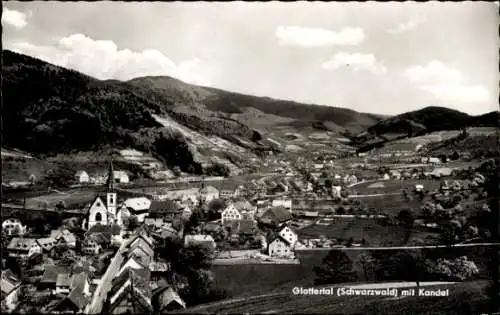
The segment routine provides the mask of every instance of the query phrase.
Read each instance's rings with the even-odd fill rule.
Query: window
[[[102,221],[102,217],[101,213],[97,213],[95,216],[95,221]]]

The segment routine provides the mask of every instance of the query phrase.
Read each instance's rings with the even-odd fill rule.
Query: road
[[[455,248],[462,247],[471,247],[492,246],[496,246],[500,247],[500,243],[472,243],[468,244],[464,244],[442,245],[433,245],[411,246],[402,246],[380,247],[354,247],[332,248],[304,248],[296,249],[296,251],[317,251],[324,250],[322,251],[337,250],[395,250],[419,249],[429,249],[444,248],[457,247]]]
[[[100,314],[106,298],[108,293],[111,289],[112,281],[115,277],[117,272],[118,272],[123,261],[123,257],[122,252],[124,252],[125,248],[128,243],[124,242],[111,261],[105,273],[102,277],[96,289],[93,294],[92,299],[87,308],[85,314]]]
[[[400,192],[395,192],[393,193],[387,193],[375,194],[357,195],[349,195],[348,198],[359,198],[376,197],[380,196],[397,195],[402,195],[402,193]]]

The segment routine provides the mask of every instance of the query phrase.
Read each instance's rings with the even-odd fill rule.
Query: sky
[[[393,115],[429,106],[444,106],[472,114],[481,114],[498,109],[499,87],[499,26],[498,2],[406,2],[402,3],[282,2],[253,3],[167,2],[8,2],[2,3],[3,47],[102,79],[128,80],[134,77],[168,75],[186,82],[243,93],[314,104],[351,108],[357,111]]]

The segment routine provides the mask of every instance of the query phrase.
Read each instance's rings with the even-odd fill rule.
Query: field
[[[80,189],[61,192],[55,192],[45,195],[26,199],[26,208],[43,208],[46,202],[49,208],[54,208],[57,203],[61,200],[65,202],[67,208],[71,209],[74,206],[81,206],[85,204],[89,204],[94,199],[98,192],[104,189],[101,187],[97,187],[94,189]]]
[[[329,225],[312,225],[296,231],[301,239],[305,239],[318,238],[322,237],[347,240],[351,238],[356,242],[360,242],[364,238],[368,245],[377,246],[385,244],[392,244],[399,245],[404,242],[405,231],[402,227],[394,226],[382,226],[372,219],[354,218],[335,218],[333,223]],[[412,234],[409,243],[417,239],[422,240],[434,234],[423,230],[415,230]]]
[[[362,183],[354,186],[349,189],[357,194],[361,195],[390,193],[401,192],[402,189],[414,190],[416,184],[420,184],[424,185],[424,189],[431,191],[439,188],[440,186],[441,180],[421,180],[412,179],[408,180],[389,180],[371,181]]]
[[[435,289],[450,289],[450,297],[420,297],[416,296],[400,298],[368,296],[352,296],[322,295],[293,295],[290,290],[272,294],[268,294],[251,298],[232,301],[224,301],[205,306],[200,306],[185,310],[178,313],[249,313],[254,314],[258,313],[323,314],[454,314],[478,314],[486,312],[489,298],[486,292],[488,282],[476,281],[428,287]]]

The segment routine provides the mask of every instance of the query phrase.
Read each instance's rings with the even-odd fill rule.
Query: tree
[[[221,176],[226,177],[230,176],[231,170],[230,172],[230,168],[226,165],[218,163],[216,163],[210,166],[205,170],[205,174],[211,176]]]
[[[357,258],[356,263],[361,266],[364,275],[365,281],[369,281],[369,278],[368,273],[370,270],[373,271],[375,259],[369,254],[367,253],[361,253]]]
[[[66,209],[66,204],[64,200],[59,200],[61,201],[58,201],[55,207],[55,208],[57,211],[61,211],[65,209]]]
[[[472,261],[468,260],[467,256],[462,256],[455,259],[446,259],[440,258],[429,268],[431,273],[436,276],[442,280],[453,281],[463,281],[469,279],[473,277],[479,273],[479,269],[476,264]]]
[[[137,216],[133,215],[130,215],[127,219],[127,228],[131,231],[135,230],[139,225],[138,219]]]
[[[220,199],[214,199],[209,202],[207,207],[208,209],[208,220],[212,221],[220,218],[219,211],[225,209],[227,205],[226,204],[224,200]]]
[[[413,228],[414,221],[414,217],[413,212],[409,209],[404,209],[406,210],[401,210],[396,218],[399,223],[399,224],[403,226],[405,232],[404,237],[403,244],[406,244],[410,238]]]
[[[328,254],[323,260],[322,266],[315,266],[313,270],[316,274],[315,284],[331,284],[347,282],[351,281],[355,279],[355,274],[353,271],[353,261],[349,258],[345,252],[338,250],[331,250]]]
[[[174,169],[173,167],[172,171],[174,175],[174,176],[179,177],[180,177],[182,173],[180,167],[178,166],[174,166]]]

